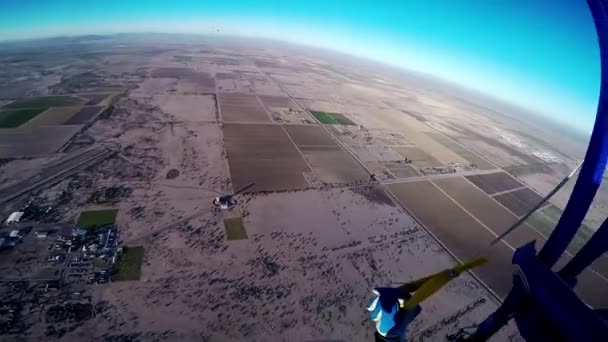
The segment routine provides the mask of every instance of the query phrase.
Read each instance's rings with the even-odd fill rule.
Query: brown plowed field
[[[490,243],[494,236],[473,218],[458,206],[429,181],[412,182],[391,184],[387,187],[408,210],[450,250],[462,260],[479,257],[479,251]],[[511,249],[504,245],[500,244],[491,249],[487,249],[483,256],[491,260],[486,264],[473,271],[500,296],[505,296],[511,287]]]
[[[335,142],[321,127],[317,126],[288,125],[287,125],[284,126],[284,127],[297,146],[303,146],[322,145],[329,146],[337,146]]]
[[[236,190],[255,182],[255,186],[248,191],[269,191],[302,189],[307,187],[308,183],[302,173],[310,171],[305,162],[287,135],[280,126],[272,125],[266,125],[224,124],[224,139],[233,187]]]
[[[230,105],[226,104],[221,106],[222,117],[225,122],[270,122],[271,120],[264,109],[259,105]]]
[[[496,172],[498,173],[476,175],[470,176],[466,176],[466,178],[480,188],[485,192],[489,194],[495,194],[495,193],[513,189],[524,186],[521,183],[506,173],[502,172]]]
[[[66,125],[70,125],[85,124],[99,113],[104,107],[102,106],[88,106],[81,109],[75,114],[68,119],[64,124]]]
[[[497,201],[501,203],[515,214],[520,217],[528,213],[535,206],[542,200],[542,197],[533,191],[527,188],[526,188],[494,196]]]

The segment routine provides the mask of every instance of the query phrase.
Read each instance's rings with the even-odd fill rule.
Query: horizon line
[[[173,32],[151,31],[119,31],[121,32],[101,33],[90,33],[54,35],[0,40],[0,45],[5,44],[40,41],[58,39],[83,38],[89,36],[115,37],[122,35],[163,35],[190,36],[225,38],[252,39],[265,40],[299,46],[323,50],[347,56],[353,58],[361,59],[400,71],[408,73],[416,74],[433,82],[445,83],[444,85],[459,88],[474,95],[486,97],[491,100],[500,102],[504,105],[511,106],[518,110],[537,117],[546,119],[564,128],[579,134],[589,135],[591,132],[595,123],[595,119],[588,129],[575,125],[569,125],[563,120],[556,119],[550,115],[531,108],[504,98],[497,97],[480,89],[466,85],[460,82],[429,72],[391,63],[386,61],[324,46],[317,45],[309,43],[292,41],[275,37],[259,36],[240,36],[235,34],[210,32]],[[506,115],[502,109],[494,108],[489,108]],[[462,98],[453,94],[451,95],[461,99]],[[594,116],[597,112],[597,107]]]

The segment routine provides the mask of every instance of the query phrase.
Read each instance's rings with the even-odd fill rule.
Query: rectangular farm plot
[[[141,268],[144,261],[144,253],[145,251],[143,246],[127,246],[123,247],[122,251],[112,269],[112,281],[132,281],[139,280],[141,275]]]
[[[228,218],[224,219],[224,223],[226,235],[228,240],[238,240],[247,239],[248,237],[241,217],[236,217],[232,218]]]
[[[76,106],[72,107],[53,107],[48,109],[42,113],[27,122],[20,127],[26,128],[45,126],[60,125],[65,123],[69,119],[77,112],[79,111],[81,107]]]
[[[80,130],[82,126],[78,125],[57,125],[53,126],[47,126],[35,127],[25,132],[16,132],[0,134],[0,145],[6,145],[6,147],[0,151],[0,158],[16,158],[40,156],[50,154],[55,152],[68,142],[70,138]]]
[[[363,162],[380,161],[380,162],[397,161],[403,160],[403,157],[392,148],[387,146],[369,145],[351,145],[350,147],[353,152],[357,155],[357,158]]]
[[[18,127],[31,120],[41,113],[46,109],[44,108],[39,108],[37,109],[22,109],[4,110],[0,111],[0,128],[14,128]]]
[[[484,224],[492,231],[496,234],[503,232],[511,223],[501,228],[502,222],[514,222],[517,218],[480,190],[460,177],[433,180],[432,182],[439,186],[444,192],[461,206],[471,215]],[[544,234],[540,233],[534,223],[540,218],[537,217],[526,222],[519,228],[506,237],[506,241],[512,246],[516,248],[531,241],[535,240],[537,249],[540,249],[546,240]],[[584,225],[574,238],[568,249],[572,253],[576,252],[583,245],[585,235],[590,235],[588,229]],[[590,303],[597,303],[599,298],[588,286],[584,288],[579,287],[580,292],[588,298]],[[603,264],[597,263],[592,266],[601,272],[608,270],[608,264]],[[599,281],[602,287],[606,284],[597,275],[593,275],[596,283]],[[534,214],[542,214],[542,210]],[[499,244],[501,247],[505,244]]]
[[[345,151],[337,145],[331,146],[309,146],[301,147],[301,150],[308,162],[322,181],[326,183],[348,183],[356,181],[369,180],[369,174]]]
[[[245,124],[224,124],[224,139],[232,181],[234,189],[239,189],[252,183],[256,184],[248,191],[270,191],[302,189],[308,187],[308,183],[302,174],[311,171],[281,126],[256,124],[249,125]]]
[[[558,222],[562,212],[559,208],[553,205],[549,205],[535,212],[526,222],[528,224],[533,227],[543,235],[548,236],[552,233]],[[572,241],[567,249],[570,253],[574,254],[583,247],[586,242],[590,239],[594,232],[590,227],[583,223],[579,228]],[[607,271],[604,275],[608,275]]]
[[[76,97],[70,96],[45,96],[41,97],[24,98],[17,100],[1,108],[5,109],[32,108],[45,108],[53,107],[70,106],[81,105],[86,101],[82,99]]]
[[[209,73],[202,72],[187,68],[173,67],[164,67],[155,69],[152,73],[152,77],[159,78],[173,78],[193,83],[196,85],[195,90],[200,91],[215,91],[215,84],[214,79]]]
[[[105,93],[103,94],[87,94],[77,95],[80,97],[84,98],[88,100],[85,104],[86,105],[96,105],[107,98],[108,96],[113,95],[109,93]]]
[[[447,193],[447,195],[460,204],[463,208],[493,231],[497,235],[501,233],[517,221],[517,217],[503,207],[489,196],[462,177],[453,177],[433,180],[434,183]],[[532,229],[525,223],[519,228],[506,237],[506,241],[514,247],[518,247],[533,240],[537,240],[537,247],[541,246],[544,242],[544,237]]]
[[[266,111],[260,103],[256,96],[252,95],[238,94],[231,94],[223,93],[219,95],[220,107],[223,119],[226,122],[270,122],[271,120]]]
[[[261,95],[263,96],[259,96],[264,105],[268,107],[273,107],[286,108],[293,107],[293,104],[290,98],[286,97],[279,96]]]
[[[451,251],[461,260],[465,260],[478,257],[478,251],[486,246],[493,240],[494,236],[477,221],[443,193],[429,181],[397,183],[388,185],[389,190],[394,194],[402,205],[411,213],[447,247]],[[503,244],[500,244],[491,249],[487,249],[484,255],[491,262],[478,268],[473,271],[500,296],[505,296],[511,288],[512,281],[511,276],[511,258],[512,250]]]
[[[212,93],[214,92],[214,88],[204,85],[199,84],[195,81],[187,79],[189,80],[179,80],[177,83],[177,91],[182,94],[189,95],[193,95]]]
[[[258,98],[254,95],[243,94],[237,93],[220,93],[218,96],[221,105],[234,105],[247,106],[260,105]]]
[[[368,179],[369,175],[356,161],[356,160],[343,149],[319,126],[293,126],[285,125],[285,129],[299,148],[306,159],[315,172],[324,183],[346,183]]]
[[[413,177],[420,176],[420,173],[414,168],[409,165],[405,165],[394,163],[385,163],[386,168],[397,178],[408,178]]]
[[[104,225],[109,224],[114,224],[116,220],[116,217],[118,210],[114,209],[104,209],[102,210],[93,210],[85,211],[81,212],[77,222],[77,226],[82,228],[86,228]]]
[[[324,129],[318,126],[285,125],[284,127],[288,134],[289,134],[296,145],[301,147],[304,146],[327,145],[336,145],[335,141],[330,137]]]
[[[443,164],[441,162],[426,152],[421,149],[417,147],[406,147],[401,146],[397,147],[391,147],[391,149],[395,151],[405,159],[411,160],[413,166],[417,168],[434,167],[440,166]]]
[[[465,177],[474,184],[485,192],[491,195],[500,192],[514,189],[519,188],[524,186],[521,183],[508,174],[503,172],[497,172],[497,173],[474,175]]]
[[[88,122],[98,115],[105,107],[101,106],[87,106],[82,108],[64,123],[66,125],[75,125],[84,124]]]
[[[356,125],[355,123],[346,117],[342,114],[338,113],[333,113],[321,111],[310,110],[311,114],[317,118],[320,122],[324,124],[347,125]]]
[[[526,214],[537,205],[542,201],[542,197],[533,191],[528,188],[524,188],[517,190],[501,194],[494,196],[495,199],[502,204],[516,215],[521,217]]]
[[[467,161],[468,161],[470,166],[477,169],[486,170],[494,169],[494,166],[486,160],[468,149],[452,140],[446,136],[442,134],[438,133],[426,133],[430,136],[436,141],[452,151],[459,155]]]
[[[221,106],[221,111],[224,122],[270,122],[271,120],[264,109],[259,104],[255,105],[231,105],[225,104]]]

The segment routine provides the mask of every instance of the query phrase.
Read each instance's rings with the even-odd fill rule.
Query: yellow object
[[[402,285],[398,288],[411,293],[415,292],[408,300],[399,305],[401,308],[407,310],[413,309],[417,305],[435,293],[444,286],[463,272],[486,263],[488,259],[482,258],[478,258],[453,267],[440,272]]]

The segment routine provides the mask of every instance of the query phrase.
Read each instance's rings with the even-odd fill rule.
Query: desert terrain
[[[8,329],[0,338],[9,341],[18,336],[24,340],[183,341],[368,341],[373,339],[373,326],[364,310],[373,287],[407,282],[448,268],[463,260],[485,255],[490,263],[459,277],[422,304],[423,311],[410,327],[409,336],[414,341],[442,340],[462,327],[478,323],[496,308],[511,286],[510,258],[514,249],[534,238],[539,248],[555,224],[568,196],[567,188],[512,235],[492,249],[488,243],[540,201],[582,158],[586,142],[580,137],[557,134],[555,128],[515,111],[491,109],[491,101],[481,96],[464,97],[463,92],[430,78],[332,52],[268,41],[205,36],[121,35],[74,38],[49,42],[43,55],[40,44],[9,45],[0,52],[3,61],[0,118],[0,203],[3,216],[35,204],[48,209],[41,218],[24,220],[1,231],[32,226],[36,232],[51,227],[80,228],[84,210],[114,210],[120,246],[144,251],[132,277],[119,272],[106,281],[83,282],[61,275],[60,295],[40,294],[47,300],[23,303],[15,284],[38,284],[46,278],[18,273],[0,277],[0,291],[23,311],[18,328]],[[590,306],[607,306],[608,266],[601,260],[583,275],[576,290]],[[48,314],[58,297],[87,305],[87,315],[63,318],[60,329],[55,315]],[[213,198],[242,190],[230,211],[212,206]],[[602,194],[585,228],[592,231],[606,215]],[[28,243],[23,237],[23,244],[9,251],[2,267],[19,269],[18,251]],[[511,324],[494,337],[497,341],[520,339]],[[29,252],[46,261],[44,248],[32,247]],[[588,237],[581,235],[569,253],[574,253]],[[117,253],[120,266],[127,258]]]

